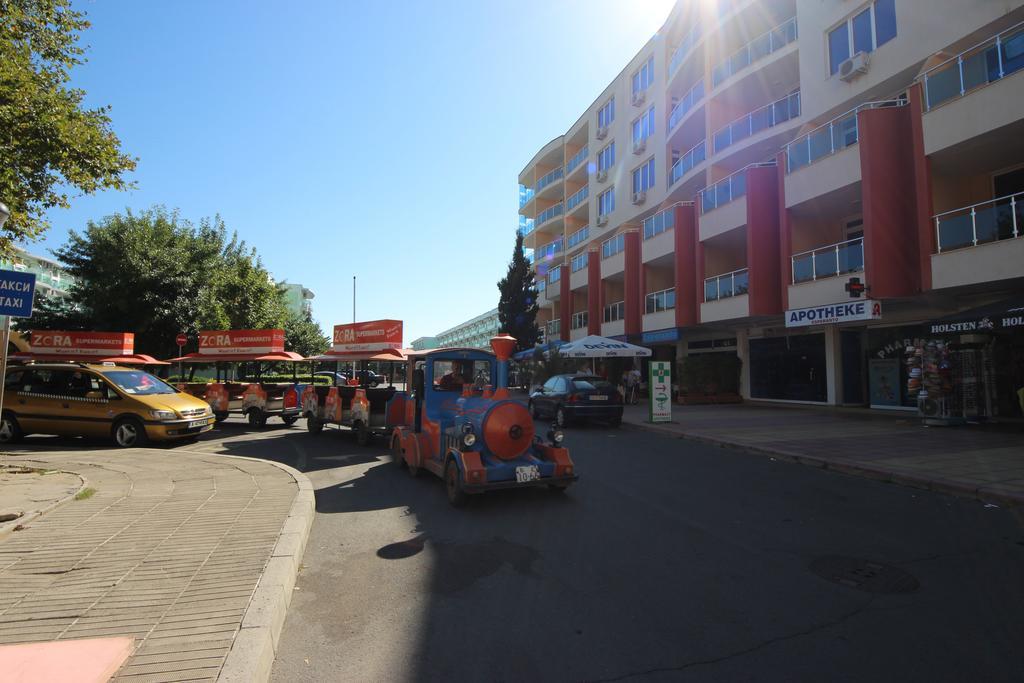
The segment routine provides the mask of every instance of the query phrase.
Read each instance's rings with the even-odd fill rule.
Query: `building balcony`
[[[589,237],[589,226],[585,225],[567,236],[567,249],[571,250],[577,246],[586,243]]]
[[[589,190],[589,185],[585,185],[567,198],[565,203],[566,211],[566,215],[576,218],[581,218],[585,220],[588,215],[589,203],[588,204]]]
[[[676,327],[674,310],[667,310],[654,313],[645,313],[642,317],[642,331],[645,332],[660,330]]]
[[[672,108],[668,121],[668,129],[670,137],[687,118],[689,114],[697,109],[698,105],[702,104],[705,94],[705,85],[702,77]]]
[[[669,82],[679,70],[700,40],[701,36],[701,28],[699,23],[695,22],[688,33],[683,36],[673,51],[669,61],[668,72],[668,78]]]
[[[649,293],[645,297],[645,306],[642,318],[642,331],[649,331],[675,327],[675,287]]]
[[[642,262],[647,263],[674,253],[675,249],[675,240],[674,231],[670,229],[666,229],[656,233],[645,230],[641,247],[642,253]],[[664,213],[671,218],[672,214],[672,210],[670,209]],[[648,221],[652,220],[654,217],[645,220],[645,229]]]
[[[776,161],[770,161],[751,164],[705,188],[700,192],[701,210],[699,221],[699,234],[702,241],[740,227],[747,223],[746,187],[747,169],[758,167],[775,167]]]
[[[749,317],[749,296],[745,293],[733,297],[703,302],[700,307],[700,323],[708,323]]]
[[[1024,192],[953,210],[933,217],[936,234],[936,253],[932,255],[932,283],[934,289],[1024,277],[1024,225]]]
[[[795,254],[791,257],[791,283],[788,287],[789,308],[802,308],[833,303],[847,299],[850,295],[845,291],[846,279],[841,276],[864,271],[864,252],[863,237]]]
[[[624,301],[618,301],[603,307],[603,324],[607,324],[624,321],[625,315],[625,305]]]
[[[565,176],[567,179],[575,177],[581,171],[585,171],[587,166],[586,162],[589,155],[589,150],[588,145],[584,145],[581,149],[568,160],[565,167]]]
[[[588,269],[586,265],[586,260],[585,258],[583,267],[575,271],[570,274],[570,290],[574,291],[586,287],[588,283]],[[573,258],[579,258],[579,256],[587,256],[586,251],[585,253]]]
[[[560,233],[564,227],[564,206],[562,202],[559,202],[539,212],[534,223],[534,232],[555,233]]]
[[[560,166],[540,177],[534,189],[536,197],[549,199],[553,197],[560,196],[561,190],[561,185],[564,178],[564,168]]]
[[[682,181],[692,170],[696,168],[706,160],[706,145],[704,140],[702,140],[673,163],[669,177],[669,187],[673,186]]]
[[[762,62],[771,55],[782,52],[789,46],[785,53],[796,52],[798,44],[798,32],[796,16],[753,39],[726,59],[712,68],[712,89],[723,87],[736,76],[741,75],[752,65]]]
[[[743,268],[731,272],[706,278],[704,282],[704,302],[710,302],[719,301],[747,293],[749,289],[749,272],[747,268]]]
[[[617,320],[603,323],[601,327],[601,335],[605,337],[613,337],[622,336],[625,334],[624,319]]]

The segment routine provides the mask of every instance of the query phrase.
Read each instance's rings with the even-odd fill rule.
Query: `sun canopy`
[[[574,358],[641,357],[648,357],[652,355],[652,351],[647,348],[595,335],[590,335],[563,345],[557,350],[561,356]]]
[[[255,361],[266,362],[302,362],[310,360],[294,352],[282,351],[276,351],[267,353],[233,354],[210,354],[192,353],[179,357],[169,359],[169,362],[198,363],[239,362]]]
[[[160,361],[146,354],[110,355],[103,354],[95,355],[73,354],[58,354],[23,352],[9,355],[10,360],[18,361],[86,363],[113,363],[119,365],[168,365],[171,363],[164,361]]]
[[[404,350],[392,348],[391,349],[341,352],[332,351],[316,356],[305,359],[311,361],[323,362],[340,361],[344,362],[361,361],[381,361],[402,362],[406,362],[406,355]]]
[[[534,348],[528,349],[518,352],[512,356],[513,360],[521,361],[530,360],[534,357],[534,355],[538,350],[546,355],[550,350],[558,348],[566,344],[566,342],[559,340],[553,340],[547,343],[535,346]]]

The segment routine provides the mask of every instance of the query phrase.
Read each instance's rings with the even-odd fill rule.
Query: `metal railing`
[[[747,293],[749,289],[749,273],[747,267],[717,276],[706,278],[704,282],[704,298],[705,302],[715,301]]]
[[[624,301],[620,301],[605,306],[603,310],[603,323],[613,322],[624,319]]]
[[[586,200],[589,194],[589,186],[585,184],[582,188],[569,197],[566,201],[567,210],[571,210]]]
[[[560,334],[560,319],[553,319],[547,323],[546,329],[549,337],[555,335]]]
[[[1021,22],[937,65],[927,70],[919,78],[923,83],[926,111],[987,85],[1024,68],[1024,22]]]
[[[548,259],[552,257],[563,250],[563,238],[558,238],[558,239],[544,245],[536,250],[537,258],[542,259]]]
[[[565,169],[565,174],[567,175],[572,172],[575,168],[587,158],[588,154],[588,146],[584,145],[567,163]]]
[[[681,156],[671,167],[669,186],[674,184],[682,178],[687,172],[706,159],[706,148],[705,141],[703,140]]]
[[[572,314],[571,321],[571,329],[574,330],[587,327],[588,323],[588,311],[580,311]]]
[[[699,23],[695,23],[691,29],[681,40],[673,52],[670,60],[669,69],[669,77],[671,78],[681,65],[692,49],[701,35]]]
[[[536,184],[535,192],[539,192],[556,181],[562,179],[564,175],[564,170],[562,167],[558,167],[540,178]]]
[[[937,253],[992,242],[1020,237],[1024,232],[1024,191],[938,214],[933,217],[936,233]]]
[[[712,82],[715,87],[743,69],[795,41],[798,37],[797,18],[794,17],[753,39],[734,53],[728,58],[714,67],[712,71]]]
[[[534,220],[525,216],[519,215],[519,225],[516,230],[525,237],[530,234],[534,228]]]
[[[860,237],[791,255],[791,282],[794,284],[828,278],[848,273],[864,270],[864,239]]]
[[[535,225],[539,226],[551,219],[563,214],[564,209],[563,204],[560,202],[540,212],[535,221]]]
[[[787,174],[809,165],[859,142],[859,132],[857,114],[864,109],[905,106],[906,100],[898,99],[865,103],[836,117],[786,145]]]
[[[800,116],[801,111],[800,90],[774,102],[759,108],[747,114],[724,126],[713,134],[713,145],[716,153],[755,134]]]
[[[560,281],[561,277],[561,266],[557,266],[550,270],[547,277],[548,283],[550,285]]]
[[[675,309],[675,287],[647,294],[645,298],[645,314],[655,313]]]
[[[587,267],[589,260],[589,252],[585,251],[572,257],[570,261],[571,272],[575,273]]]
[[[602,244],[602,259],[606,259],[620,252],[624,251],[624,234],[621,233],[605,240]]]
[[[748,168],[767,167],[774,167],[778,163],[774,160],[769,161],[753,163],[705,188],[700,191],[701,203],[701,214],[702,214],[729,203],[745,195],[746,191],[746,172]]]
[[[519,208],[523,208],[533,197],[535,193],[532,187],[525,186],[520,184],[519,187]]]
[[[584,242],[589,236],[589,226],[584,226],[568,236],[568,248],[570,249]]]
[[[703,99],[705,93],[704,82],[702,77],[673,107],[668,120],[668,128],[671,132],[675,127],[697,103]]]

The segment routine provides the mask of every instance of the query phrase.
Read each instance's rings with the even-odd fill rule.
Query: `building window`
[[[560,334],[560,319],[555,319],[547,322],[547,334],[550,336],[554,336]]]
[[[878,0],[865,9],[848,19],[828,33],[828,41],[830,74],[834,75],[838,72],[841,64],[852,56],[861,52],[868,53],[896,37],[897,33],[895,11],[895,0]]]
[[[561,266],[554,268],[550,270],[548,276],[548,280],[549,284],[553,284],[559,281],[561,276]]]
[[[645,300],[645,313],[650,314],[675,309],[675,288],[670,288],[658,292],[654,292],[646,295]]]
[[[655,181],[655,161],[653,157],[632,172],[632,189],[633,193],[643,192],[654,187]]]
[[[605,306],[603,312],[604,322],[612,322],[624,319],[624,301],[620,301],[615,303]]]
[[[615,100],[612,96],[598,112],[598,128],[604,128],[610,126],[615,117]]]
[[[614,211],[615,207],[614,187],[613,187],[600,194],[598,200],[599,215],[609,215]]]
[[[587,327],[588,323],[588,312],[586,311],[573,313],[571,320],[571,329],[578,329]]]
[[[652,107],[632,123],[632,140],[635,143],[645,140],[654,133],[655,123],[654,107]]]
[[[659,234],[674,227],[674,211],[669,209],[648,218],[643,221],[643,236],[645,240],[650,239]]]
[[[571,258],[571,272],[577,272],[587,267],[588,263],[588,252],[584,252]]]
[[[536,288],[539,293],[545,292],[547,282],[546,279],[541,279],[536,282]]]
[[[632,75],[632,93],[637,93],[646,90],[653,82],[654,66],[653,55]]]
[[[624,250],[624,234],[621,233],[602,242],[602,258],[606,259]]]
[[[601,171],[607,171],[615,164],[615,144],[613,140],[598,153],[598,169]]]

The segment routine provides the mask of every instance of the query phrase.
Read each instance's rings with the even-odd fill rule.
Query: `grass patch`
[[[91,498],[97,492],[91,487],[86,487],[75,495],[73,499],[77,501],[84,500]]]

